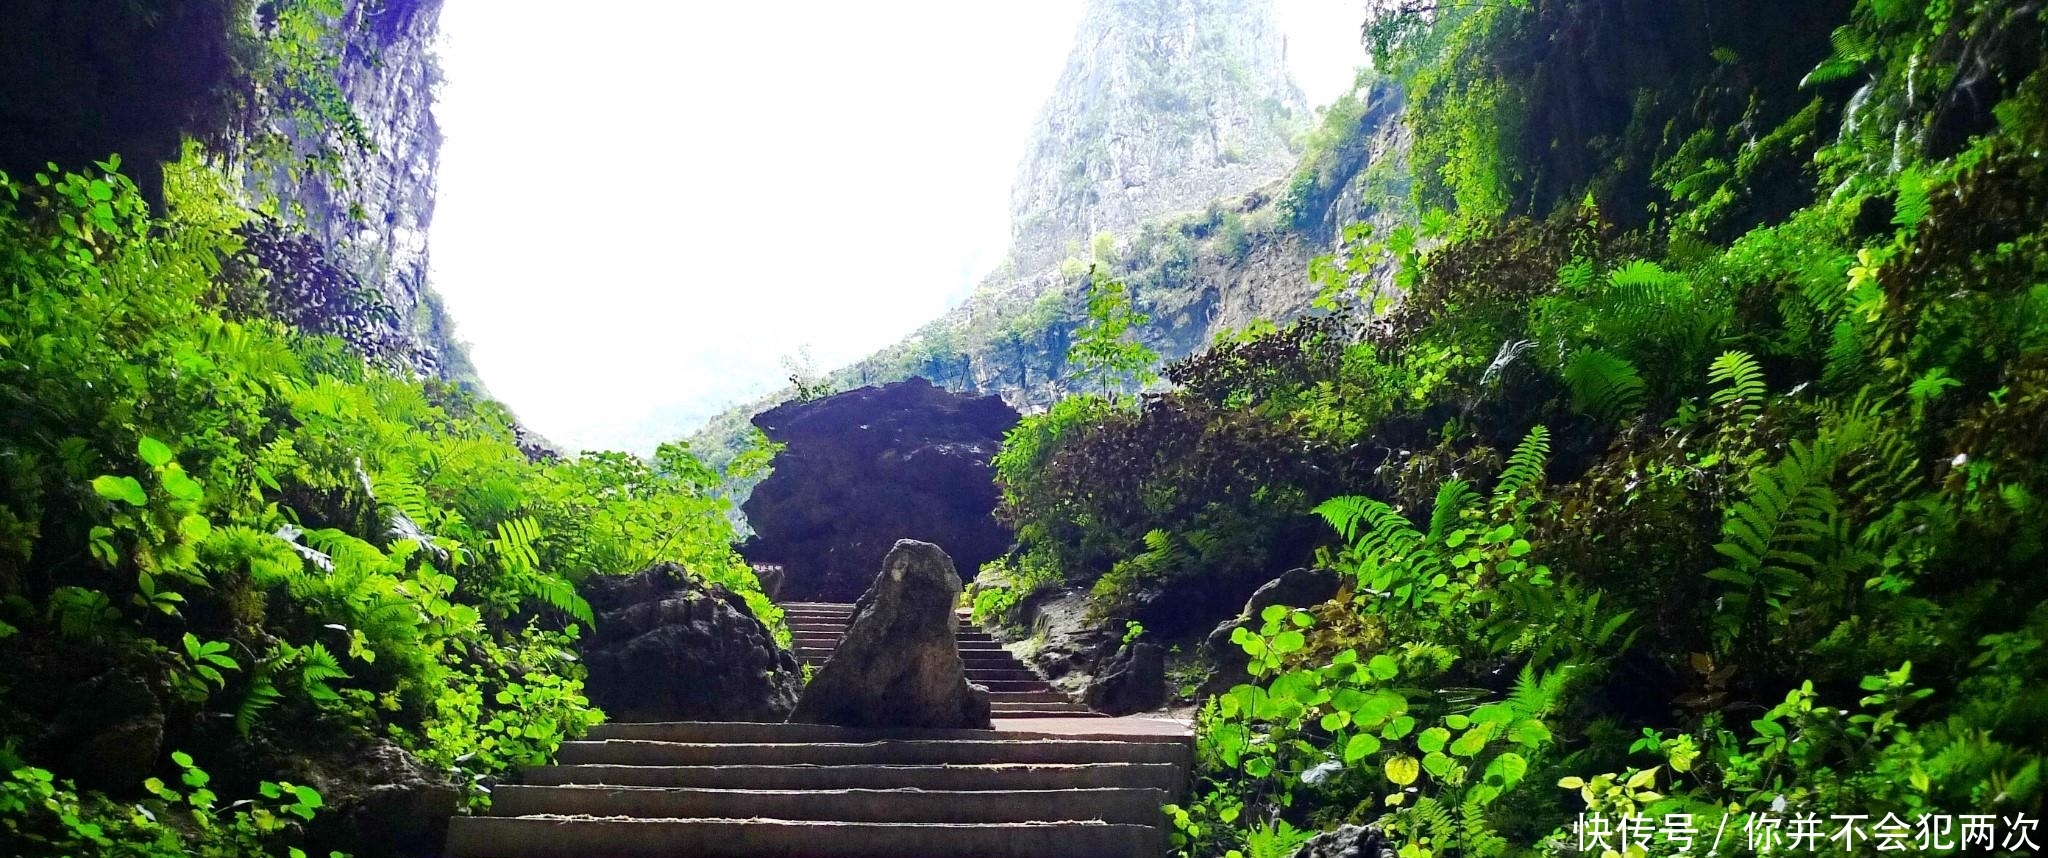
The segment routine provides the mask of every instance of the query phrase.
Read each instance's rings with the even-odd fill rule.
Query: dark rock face
[[[1235,628],[1244,627],[1256,630],[1261,624],[1260,613],[1269,606],[1280,605],[1296,608],[1313,607],[1337,595],[1341,583],[1339,575],[1333,571],[1313,568],[1296,568],[1258,588],[1249,599],[1239,615],[1218,625],[1205,639],[1202,650],[1216,670],[1202,688],[1202,694],[1219,693],[1248,679],[1247,667],[1250,661],[1241,647],[1230,640]]]
[[[1335,830],[1319,834],[1300,847],[1292,858],[1394,858],[1396,851],[1377,827],[1346,825]]]
[[[1090,708],[1111,715],[1126,715],[1153,709],[1164,704],[1168,695],[1165,674],[1165,651],[1156,644],[1148,642],[1133,642],[1124,645],[1104,666],[1099,677],[1086,691],[1084,698]]]
[[[1030,634],[1023,642],[1023,657],[1058,687],[1076,696],[1085,697],[1099,664],[1115,653],[1119,640],[1089,608],[1086,588],[1066,588],[1036,596],[1022,608],[1023,624]]]
[[[962,585],[951,560],[937,545],[902,539],[891,549],[871,587],[856,604],[846,634],[829,661],[816,671],[789,721],[860,727],[990,728],[992,724],[988,690],[968,683],[955,636],[955,609]]]
[[[448,818],[458,811],[463,796],[460,787],[426,768],[408,752],[385,739],[373,738],[337,747],[331,744],[298,764],[300,770],[288,776],[319,791],[326,805],[309,825],[307,833],[309,855],[337,851],[363,858],[385,858],[437,854],[445,836]]]
[[[66,696],[63,708],[52,718],[45,746],[61,753],[62,770],[75,777],[80,786],[124,793],[132,791],[155,769],[164,737],[165,717],[156,695],[144,679],[117,667],[80,684]]]
[[[788,600],[850,601],[860,595],[891,546],[899,539],[918,539],[942,545],[969,575],[1007,549],[1013,535],[991,515],[999,499],[990,461],[1019,414],[997,397],[973,397],[941,391],[919,377],[907,381],[855,390],[814,401],[788,403],[754,417],[753,423],[786,448],[775,460],[774,473],[754,489],[743,510],[758,536],[742,550],[751,562],[781,564],[788,570],[781,597]]]
[[[715,720],[720,721],[781,721],[795,704],[801,684],[801,670],[792,653],[776,644],[769,629],[752,614],[741,597],[719,586],[702,584],[676,564],[661,564],[627,577],[592,577],[581,588],[597,617],[596,630],[584,641],[582,652],[588,671],[586,695],[615,721]]]

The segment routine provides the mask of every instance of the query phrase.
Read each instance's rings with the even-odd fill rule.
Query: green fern
[[[1510,456],[1492,494],[1491,503],[1494,509],[1499,510],[1535,494],[1544,485],[1550,448],[1547,426],[1533,426]]]
[[[1754,358],[1744,352],[1731,350],[1724,353],[1713,361],[1709,368],[1708,381],[1717,386],[1710,396],[1710,402],[1714,407],[1740,419],[1744,423],[1752,422],[1761,415],[1763,401],[1767,391],[1762,370]]]
[[[1574,407],[1581,412],[1607,423],[1623,421],[1641,412],[1644,404],[1645,383],[1633,364],[1602,350],[1586,349],[1575,353],[1565,367],[1562,375],[1572,393]]]
[[[272,674],[276,667],[274,660],[266,660],[259,665],[235,712],[234,723],[238,734],[246,737],[262,714],[276,705],[284,696],[276,687]]]
[[[1918,166],[1908,166],[1898,174],[1898,191],[1894,207],[1893,224],[1908,230],[1916,229],[1930,215],[1932,208],[1928,179]]]
[[[1453,478],[1445,481],[1440,487],[1433,506],[1430,525],[1426,538],[1431,543],[1440,545],[1460,522],[1464,512],[1480,501],[1480,496],[1467,480]]]
[[[1731,506],[1723,518],[1722,541],[1713,546],[1728,562],[1706,573],[1709,578],[1727,584],[1715,621],[1717,636],[1725,649],[1748,623],[1765,613],[1782,614],[1787,608],[1786,602],[1808,581],[1806,572],[1818,564],[1813,547],[1836,532],[1838,500],[1828,484],[1839,458],[1838,445],[1825,434],[1811,444],[1793,441],[1781,462],[1752,472],[1744,498]]]

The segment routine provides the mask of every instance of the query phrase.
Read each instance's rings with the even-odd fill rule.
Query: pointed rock
[[[900,539],[888,554],[873,584],[856,604],[845,637],[805,689],[789,721],[859,727],[991,728],[989,691],[969,683],[955,639],[956,605],[963,587],[950,557],[935,544]]]

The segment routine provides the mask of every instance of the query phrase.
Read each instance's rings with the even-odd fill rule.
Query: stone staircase
[[[956,638],[969,681],[990,690],[993,714],[997,719],[1105,717],[1072,699],[1046,681],[974,624],[967,611],[960,611]],[[795,652],[800,661],[816,666],[828,660],[845,633],[854,606],[841,603],[795,602],[783,604],[786,620],[792,630]]]
[[[527,770],[521,784],[497,787],[491,816],[454,818],[445,850],[448,858],[1161,858],[1167,849],[1160,805],[1181,798],[1191,762],[1191,742],[1180,724],[1139,719],[1042,719],[1010,723],[1043,725],[1048,730],[872,730],[797,724],[671,723],[602,725],[585,741],[565,743],[557,765]]]

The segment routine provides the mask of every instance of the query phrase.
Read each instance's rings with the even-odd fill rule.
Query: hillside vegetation
[[[1349,228],[1341,252],[1314,265],[1322,312],[1286,326],[1256,328],[1166,368],[1170,390],[1142,397],[1072,396],[1019,426],[998,462],[1021,549],[980,597],[984,614],[1019,610],[1042,588],[1083,585],[1106,624],[1178,643],[1204,633],[1279,569],[1312,560],[1344,574],[1338,598],[1303,611],[1275,607],[1235,637],[1256,679],[1199,703],[1203,781],[1175,817],[1186,854],[1285,855],[1312,831],[1346,822],[1381,824],[1405,856],[1577,853],[1579,814],[1686,814],[1703,839],[1727,819],[1737,853],[1747,815],[1816,816],[1833,835],[1844,813],[1910,829],[1923,814],[1997,814],[2000,848],[2023,851],[2006,826],[2041,817],[2048,714],[2048,579],[2042,576],[2048,404],[2048,77],[2040,6],[2005,0],[1670,4],[1532,0],[1500,4],[1391,3],[1366,31],[1382,72],[1407,90],[1417,222],[1392,229]],[[1679,848],[1659,833],[1649,851]]]
[[[332,802],[312,780],[350,790],[456,791],[474,808],[488,805],[487,785],[512,768],[548,762],[558,746],[604,717],[584,699],[574,643],[592,618],[575,582],[670,560],[741,593],[764,621],[780,622],[748,567],[733,553],[718,474],[675,443],[646,460],[619,454],[529,458],[504,407],[368,359],[352,332],[390,310],[372,293],[325,289],[319,252],[277,237],[275,198],[245,196],[243,177],[283,154],[234,136],[232,127],[171,125],[150,133],[226,138],[235,158],[190,142],[165,164],[104,161],[0,175],[0,596],[0,839],[8,856],[282,856],[340,840],[319,830]],[[334,4],[296,3],[274,9],[270,34],[231,32],[258,72],[281,68],[318,82]],[[299,127],[340,152],[355,144],[346,105],[295,89],[282,72],[220,84],[284,87],[267,97],[308,106]],[[394,831],[375,831],[364,848],[397,850]],[[61,91],[80,110],[94,109],[91,91]],[[158,32],[164,52],[190,46]],[[151,177],[145,194],[125,172]]]

